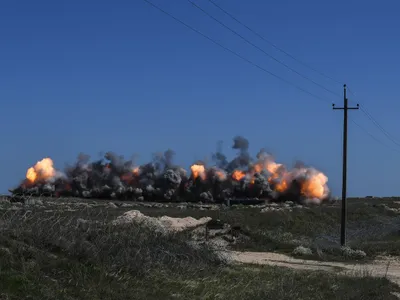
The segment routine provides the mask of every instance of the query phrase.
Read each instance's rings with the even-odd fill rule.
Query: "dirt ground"
[[[269,265],[285,267],[296,269],[325,271],[357,276],[368,275],[379,277],[386,277],[395,283],[400,285],[400,259],[396,257],[382,257],[370,263],[347,263],[323,261],[306,260],[290,257],[284,254],[263,252],[246,252],[231,251],[227,252],[227,255],[233,262],[264,265]]]

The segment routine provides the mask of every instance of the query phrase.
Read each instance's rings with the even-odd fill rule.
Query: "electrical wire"
[[[291,82],[271,72],[227,47],[184,22],[148,0],[142,0],[176,21],[181,24],[207,39],[213,43],[234,55],[239,58],[263,71],[268,74],[290,85],[303,92],[308,94],[313,97],[324,101],[328,101],[327,99],[314,94]],[[396,145],[400,146],[400,143],[387,132],[373,117],[365,108],[361,107],[361,111]],[[387,148],[400,153],[400,149],[391,148],[377,138],[355,121],[351,118],[349,118],[351,122],[359,128],[369,136],[377,142]],[[219,23],[225,27],[226,25],[216,19],[210,15],[210,17],[214,19]],[[337,83],[341,83],[327,76],[320,72],[320,74],[337,82]],[[190,0],[186,0],[188,1],[203,11],[203,10]],[[217,6],[212,0],[207,0],[212,3]],[[286,54],[291,56],[279,48],[277,48]],[[349,91],[354,95],[355,95],[350,89]],[[243,26],[248,27],[246,25],[242,24]],[[298,60],[293,57],[293,59]],[[334,92],[334,94],[339,95]],[[246,41],[248,40],[244,38]]]
[[[360,108],[361,112],[380,130],[391,142],[397,146],[400,146],[400,142],[387,131],[372,115],[367,109],[364,104]],[[347,90],[355,97],[357,97],[356,94],[347,87]],[[377,139],[375,138],[374,138],[375,140]],[[396,150],[397,152],[397,147]]]
[[[399,142],[386,130],[381,126],[378,122],[368,111],[365,107],[360,107],[361,111],[366,115],[368,119],[370,119],[383,134],[391,141],[398,146],[400,146],[400,142]]]
[[[242,22],[237,18],[219,5],[212,0],[207,0],[216,7],[234,20],[241,25],[257,36],[261,39],[269,44],[282,53],[286,55],[297,62],[313,71],[326,78],[331,80],[336,83],[341,84],[343,84],[341,82],[326,74],[319,71],[308,64],[300,60],[278,46],[248,26]]]
[[[336,92],[329,89],[322,85],[305,75],[292,68],[288,65],[273,56],[240,34],[236,31],[225,24],[213,16],[194,2],[191,0],[186,0],[190,3],[196,8],[218,23],[222,26],[230,31],[234,34],[239,37],[246,42],[263,53],[267,56],[296,74],[309,81],[315,85],[336,96],[342,97],[341,96],[341,95]]]
[[[363,127],[352,119],[353,118],[349,118],[350,121],[359,128],[365,133],[377,142],[387,148],[393,151],[400,153],[400,150],[396,148],[392,148],[378,139],[376,137]]]
[[[166,11],[152,2],[148,0],[142,0],[144,1],[161,12],[193,31],[198,34],[225,50],[246,62],[252,65],[266,73],[284,82],[289,85],[290,85],[303,92],[317,99],[324,101],[330,101],[325,98],[319,96],[293,83],[273,73],[261,66],[238,53],[225,46],[198,30],[176,17]]]

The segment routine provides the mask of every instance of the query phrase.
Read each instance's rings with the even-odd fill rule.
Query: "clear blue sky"
[[[158,5],[194,27],[259,64],[263,67],[328,100],[320,101],[276,79],[232,55],[141,1],[25,1],[0,1],[0,125],[1,147],[0,192],[5,192],[24,178],[27,168],[43,157],[50,156],[61,170],[66,162],[72,163],[81,150],[97,159],[100,151],[112,150],[127,157],[137,153],[141,163],[148,161],[153,153],[171,148],[177,152],[175,161],[187,167],[194,159],[203,159],[215,150],[217,140],[224,140],[224,153],[233,158],[232,138],[239,133],[249,139],[252,155],[262,147],[270,150],[280,162],[290,164],[299,159],[322,170],[329,178],[329,184],[336,195],[340,195],[342,113],[331,109],[331,101],[341,105],[343,100],[328,93],[286,69],[240,39],[192,6],[185,0],[152,0]],[[238,1],[214,0],[221,6],[283,49],[314,67],[347,84],[356,96],[349,94],[349,98],[364,104],[382,126],[399,139],[399,101],[400,32],[400,1],[313,1]],[[400,195],[399,177],[400,154],[378,143],[349,122],[348,195]],[[322,77],[283,55],[236,23],[205,0],[196,0],[199,5],[270,53],[304,74],[341,94],[342,86]],[[381,132],[359,111],[350,111],[352,118],[379,139],[390,145]]]

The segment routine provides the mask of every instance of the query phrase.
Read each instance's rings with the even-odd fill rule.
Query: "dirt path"
[[[351,275],[356,276],[369,275],[379,277],[386,277],[392,281],[400,285],[400,260],[397,258],[382,258],[366,264],[331,262],[308,260],[293,258],[283,254],[263,252],[241,252],[231,251],[227,253],[234,262],[255,264],[287,267],[295,269],[312,270],[318,270]]]

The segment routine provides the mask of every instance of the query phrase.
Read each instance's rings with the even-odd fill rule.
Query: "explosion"
[[[30,183],[35,184],[35,182],[42,181],[47,181],[52,179],[56,174],[56,172],[53,166],[53,161],[49,158],[45,158],[40,161],[39,161],[32,167],[28,169],[26,174],[26,178]]]
[[[233,149],[238,149],[239,153],[230,163],[219,148],[213,158],[214,164],[210,166],[202,162],[198,162],[190,166],[190,177],[183,168],[173,164],[173,157],[175,153],[171,150],[153,156],[153,160],[145,165],[135,166],[132,161],[125,161],[123,157],[110,152],[105,153],[104,159],[90,163],[89,155],[79,154],[75,165],[67,167],[65,172],[57,171],[53,165],[53,161],[46,157],[27,170],[26,178],[18,187],[10,192],[17,194],[26,194],[35,195],[48,194],[52,196],[69,196],[91,198],[113,198],[125,200],[148,201],[189,201],[220,202],[226,199],[266,199],[278,201],[293,200],[300,202],[310,202],[319,203],[329,198],[328,177],[314,168],[298,163],[290,170],[282,164],[275,162],[274,158],[263,149],[257,154],[257,159],[253,160],[248,152],[249,142],[244,137],[238,136],[234,138]]]
[[[204,180],[206,179],[205,166],[201,164],[194,164],[190,167],[191,169],[192,175],[194,179],[195,179],[199,177]]]
[[[237,181],[239,181],[243,179],[246,175],[246,173],[242,171],[238,170],[234,170],[232,174],[232,178]]]
[[[328,196],[328,190],[323,187],[325,187],[328,180],[327,176],[326,176],[322,173],[316,170],[310,169],[314,173],[310,175],[309,175],[308,179],[304,181],[301,187],[301,193],[306,197],[311,199],[318,198],[316,199],[321,199]]]

